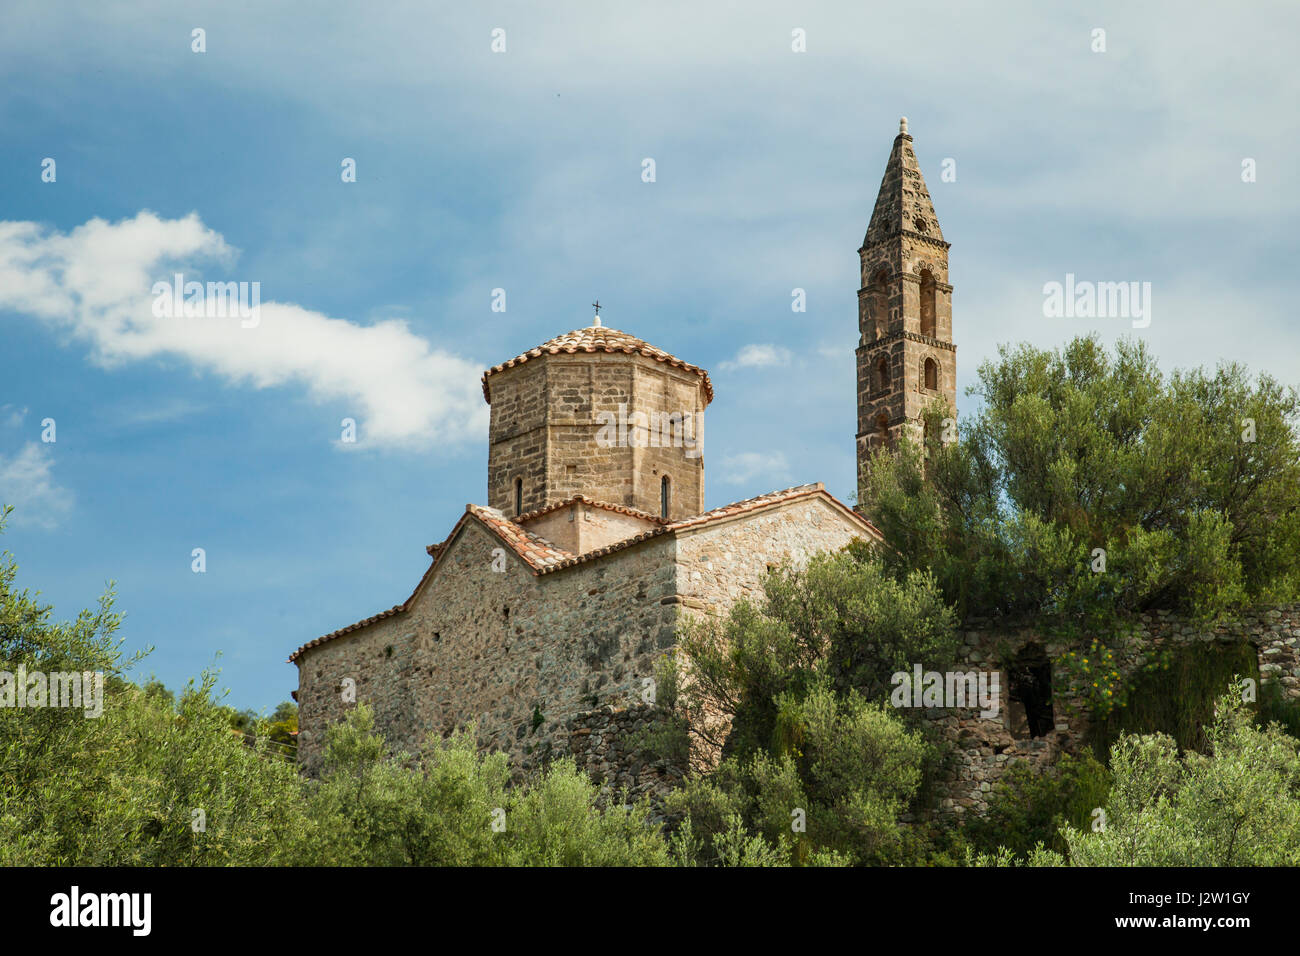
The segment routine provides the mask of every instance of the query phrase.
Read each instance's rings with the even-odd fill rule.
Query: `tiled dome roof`
[[[706,396],[706,404],[713,400],[713,390],[707,371],[697,366],[685,362],[625,332],[597,325],[565,333],[484,372],[482,382],[485,399],[490,403],[489,378],[493,374],[548,354],[587,352],[640,354],[679,369],[696,373],[701,377]]]

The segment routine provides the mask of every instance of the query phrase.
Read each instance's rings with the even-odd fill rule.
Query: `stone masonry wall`
[[[994,785],[1010,765],[1022,760],[1041,768],[1054,763],[1061,753],[1074,753],[1082,746],[1088,729],[1083,702],[1064,691],[1067,678],[1053,665],[1052,676],[1055,729],[1044,737],[1031,738],[1016,726],[1016,710],[1009,704],[1009,691],[1005,673],[1000,684],[1002,708],[997,719],[981,718],[976,708],[934,710],[930,718],[948,739],[958,743],[958,768],[946,788],[938,813],[956,816],[985,810]],[[1248,642],[1256,648],[1262,682],[1277,681],[1288,699],[1300,699],[1300,604],[1286,607],[1260,609],[1244,613],[1237,621],[1206,627],[1189,624],[1164,611],[1140,616],[1134,633],[1114,648],[1121,676],[1135,673],[1149,652],[1180,645],[1217,642]],[[965,667],[976,670],[997,668],[999,646],[1014,653],[1031,643],[1041,644],[1053,664],[1065,647],[1029,629],[1001,633],[975,629],[962,632]]]
[[[356,699],[374,707],[378,726],[396,749],[419,750],[430,733],[442,735],[476,720],[481,746],[510,753],[518,769],[527,770],[560,739],[567,741],[567,718],[640,691],[642,678],[652,677],[657,658],[674,641],[677,616],[672,536],[656,537],[619,553],[616,560],[595,561],[539,578],[510,554],[504,573],[492,572],[492,553],[500,541],[472,520],[449,546],[439,569],[409,610],[310,649],[299,661],[300,757],[310,769],[318,763],[325,725],[341,719],[348,707],[338,690],[345,677],[356,681]]]
[[[621,405],[630,427],[639,421],[633,414],[645,415],[645,426],[663,415],[688,415],[693,422],[704,409],[706,398],[700,376],[637,354],[578,353],[561,356],[546,355],[493,375],[488,478],[488,504],[510,516],[515,516],[515,480],[523,478],[523,512],[535,510],[576,494],[658,515],[660,511],[660,478],[668,474],[672,487],[670,517],[676,519],[699,513],[704,507],[703,456],[686,448],[680,436],[664,436],[670,447],[648,447],[661,437],[651,437],[645,428],[629,427],[621,445],[598,441],[603,423],[597,416],[607,412],[617,418]]]
[[[805,497],[758,512],[649,539],[627,549],[560,571],[536,577],[511,555],[504,574],[490,571],[497,538],[472,520],[446,548],[441,564],[409,609],[309,649],[299,660],[300,758],[310,770],[317,767],[326,725],[342,718],[350,705],[339,692],[345,677],[355,681],[357,701],[374,707],[377,723],[394,749],[419,750],[430,733],[444,735],[477,720],[481,746],[507,752],[522,775],[554,756],[571,753],[602,782],[651,790],[681,776],[681,768],[645,767],[625,734],[653,716],[642,702],[645,678],[653,678],[659,657],[675,643],[681,613],[725,613],[739,597],[760,598],[767,567],[789,559],[802,564],[813,552],[838,549],[863,533],[863,528],[822,497]]]

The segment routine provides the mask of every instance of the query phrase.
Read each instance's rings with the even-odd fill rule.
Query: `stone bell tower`
[[[906,429],[915,440],[921,438],[921,411],[937,400],[945,402],[955,416],[955,359],[951,315],[951,287],[948,283],[948,250],[914,152],[905,117],[892,148],[862,247],[858,250],[861,264],[861,287],[858,293],[860,338],[857,350],[857,453],[859,486],[865,476],[873,450],[883,444],[892,446]]]

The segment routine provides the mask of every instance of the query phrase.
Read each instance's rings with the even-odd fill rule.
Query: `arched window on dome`
[[[669,517],[671,501],[671,482],[668,474],[661,477],[661,516],[666,519]]]

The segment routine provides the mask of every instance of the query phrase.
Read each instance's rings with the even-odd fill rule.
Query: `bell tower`
[[[860,250],[859,343],[857,350],[857,453],[859,486],[863,482],[872,452],[881,445],[893,445],[905,430],[915,439],[921,438],[922,411],[936,400],[945,402],[955,416],[955,359],[951,315],[951,287],[948,283],[948,250],[914,152],[905,117],[891,151],[865,238]]]

